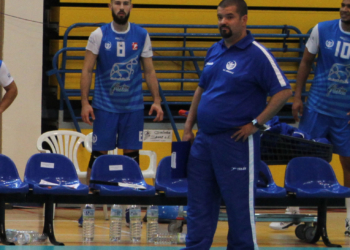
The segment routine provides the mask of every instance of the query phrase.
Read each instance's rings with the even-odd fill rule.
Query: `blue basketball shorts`
[[[350,124],[348,124],[349,119],[338,118],[322,114],[315,111],[311,109],[304,107],[303,114],[300,121],[299,128],[302,131],[310,134],[312,138],[325,138],[329,140],[333,145],[333,152],[342,156],[350,156]]]
[[[143,136],[144,114],[143,110],[138,110],[133,112],[127,113],[114,113],[97,109],[94,109],[95,119],[93,123],[93,132],[92,147],[93,151],[105,151],[112,150],[116,148],[136,150],[142,149]]]

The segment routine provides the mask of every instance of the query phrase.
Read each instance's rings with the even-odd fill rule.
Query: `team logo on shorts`
[[[330,49],[331,48],[334,46],[334,41],[332,40],[327,40],[326,43],[326,47]]]
[[[106,42],[105,44],[105,48],[106,50],[110,50],[112,46],[112,43],[110,42]]]
[[[237,65],[236,61],[229,61],[226,65],[227,70],[233,70]]]
[[[94,145],[97,141],[97,139],[98,139],[96,134],[93,134],[92,138],[92,142]]]

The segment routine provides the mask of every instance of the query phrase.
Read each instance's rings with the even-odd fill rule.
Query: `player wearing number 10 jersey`
[[[338,154],[341,162],[344,174],[344,185],[350,188],[350,126],[349,122],[350,108],[350,0],[343,0],[341,4],[340,13],[340,19],[331,21],[322,22],[315,26],[306,45],[306,48],[298,71],[296,87],[293,105],[292,109],[294,118],[299,121],[298,113],[301,115],[299,127],[302,131],[308,133],[314,138],[326,137],[333,145],[333,152]],[[318,55],[317,60],[317,65],[314,74],[314,79],[311,85],[307,102],[304,109],[301,98],[302,90],[306,82],[316,55]],[[350,199],[346,198],[347,213],[347,217],[350,218]],[[350,226],[348,225],[346,234],[350,235]]]

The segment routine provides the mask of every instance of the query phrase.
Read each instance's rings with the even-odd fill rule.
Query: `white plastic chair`
[[[64,155],[68,157],[73,163],[75,167],[78,176],[82,183],[86,183],[86,171],[81,171],[79,167],[77,156],[78,150],[82,142],[84,142],[86,137],[84,134],[75,131],[63,130],[56,130],[52,131],[49,131],[40,135],[37,141],[37,148],[39,152],[44,153],[55,153]],[[104,205],[103,208],[104,216],[107,221],[108,218],[107,205]],[[42,148],[42,144],[45,142],[50,146],[51,151]]]
[[[148,150],[140,150],[139,153],[141,155],[145,155],[149,157],[150,158],[150,162],[148,167],[147,169],[142,171],[143,177],[146,178],[152,178],[154,184],[156,174],[157,164],[157,155],[154,151]],[[86,149],[90,152],[92,152],[92,133],[88,133],[90,134],[86,135],[84,143]],[[107,154],[118,154],[118,148],[115,149],[107,152],[109,153]]]

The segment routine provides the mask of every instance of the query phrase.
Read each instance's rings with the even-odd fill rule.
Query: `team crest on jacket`
[[[226,65],[227,70],[233,70],[237,65],[236,61],[229,61]]]
[[[132,50],[137,50],[138,48],[138,43],[137,42],[133,42],[132,45]]]

